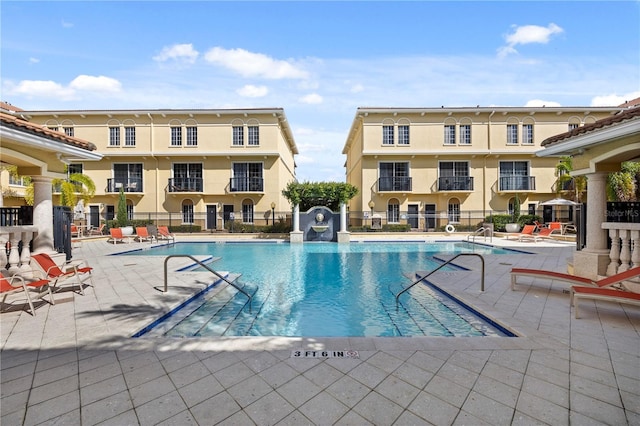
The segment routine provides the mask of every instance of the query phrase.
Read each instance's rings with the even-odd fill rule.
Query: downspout
[[[483,198],[483,217],[486,217],[487,196],[486,179],[487,162],[487,158],[491,153],[491,118],[496,113],[494,109],[488,117],[488,138],[487,142],[488,154],[484,156],[483,173],[483,192],[482,190]]]
[[[155,195],[155,202],[156,208],[155,206],[156,215],[159,210],[160,205],[159,204],[159,162],[157,158],[154,153],[154,122],[151,113],[146,113],[150,120],[150,152],[151,156],[155,161],[155,184],[156,188]]]

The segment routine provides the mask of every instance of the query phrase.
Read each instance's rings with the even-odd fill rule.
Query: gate
[[[53,206],[53,237],[54,249],[59,253],[66,253],[66,261],[71,260],[71,232],[70,225],[72,222],[72,213],[71,208],[64,206]]]

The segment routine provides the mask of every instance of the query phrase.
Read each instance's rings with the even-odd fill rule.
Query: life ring
[[[447,233],[451,233],[455,232],[455,229],[453,225],[449,224],[447,225],[446,225],[445,229]]]

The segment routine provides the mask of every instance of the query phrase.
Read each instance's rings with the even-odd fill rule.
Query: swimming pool
[[[192,301],[141,331],[138,335],[179,337],[220,336],[307,336],[326,337],[349,336],[503,336],[509,334],[502,327],[457,303],[430,286],[419,284],[400,298],[401,304],[396,308],[395,295],[411,283],[404,274],[432,270],[442,264],[433,256],[465,252],[484,254],[499,254],[511,251],[480,245],[460,242],[424,243],[353,243],[349,244],[319,243],[292,244],[284,243],[178,243],[124,254],[167,256],[173,254],[205,255],[222,258],[212,265],[216,270],[242,273],[240,281],[253,296],[251,309],[245,306],[246,298],[231,288],[203,292]],[[456,266],[441,270],[456,271]]]

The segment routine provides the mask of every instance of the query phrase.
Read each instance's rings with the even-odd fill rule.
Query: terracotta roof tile
[[[40,125],[32,123],[16,116],[0,111],[0,123],[4,126],[16,128],[37,135],[69,145],[84,149],[88,151],[93,151],[97,149],[96,145],[90,142],[74,137],[68,136],[64,133],[52,130]]]
[[[556,135],[546,139],[541,144],[541,146],[546,147],[559,143],[567,139],[601,129],[607,127],[632,119],[640,118],[640,107],[629,109],[612,116],[596,121],[596,122],[579,127],[567,132]]]

